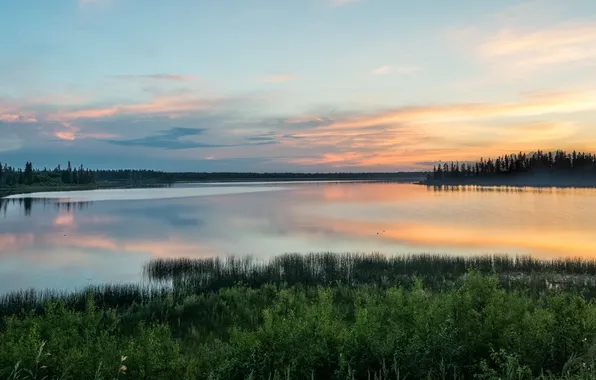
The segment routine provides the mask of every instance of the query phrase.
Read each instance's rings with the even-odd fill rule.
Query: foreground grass
[[[98,289],[77,294],[84,303],[69,301],[68,295],[36,298],[37,310],[10,308],[10,302],[28,305],[15,295],[4,300],[0,333],[0,378],[145,379],[422,379],[430,378],[527,379],[596,379],[596,305],[575,288],[557,289],[546,287],[537,292],[528,286],[502,287],[504,272],[466,269],[439,285],[436,278],[446,278],[435,257],[435,272],[419,270],[417,278],[406,272],[399,274],[410,280],[394,285],[388,272],[383,272],[384,282],[376,282],[373,276],[361,277],[361,281],[313,281],[314,277],[292,277],[292,281],[258,284],[226,285],[220,282],[198,282],[211,288],[199,288],[196,278],[215,277],[212,273],[242,273],[232,264],[218,272],[197,272],[198,262],[187,262],[186,269],[174,276],[164,276],[174,281],[173,287],[140,294],[138,300],[122,299],[117,305],[117,287],[113,287],[112,301],[99,303],[105,295]],[[303,258],[318,263],[331,260],[331,254]],[[541,276],[549,271],[543,266],[540,273],[526,271],[526,277]],[[589,270],[569,269],[576,276]],[[252,274],[248,261],[239,261]],[[525,272],[517,265],[513,274]],[[453,269],[449,264],[446,258],[443,267]]]

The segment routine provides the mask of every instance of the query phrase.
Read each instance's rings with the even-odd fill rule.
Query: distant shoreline
[[[13,195],[27,194],[41,192],[51,192],[74,191],[97,190],[133,188],[155,188],[168,187],[176,184],[211,183],[251,183],[264,182],[268,183],[279,182],[309,182],[322,181],[335,183],[353,181],[388,182],[402,182],[415,183],[423,178],[421,174],[397,173],[390,175],[381,174],[377,175],[368,173],[360,174],[356,173],[352,175],[348,174],[339,176],[333,175],[315,175],[307,177],[278,177],[274,176],[258,177],[216,178],[185,181],[159,182],[146,183],[140,182],[127,183],[117,182],[113,182],[96,184],[74,185],[46,186],[21,186],[9,188],[0,188],[0,198],[7,197]]]

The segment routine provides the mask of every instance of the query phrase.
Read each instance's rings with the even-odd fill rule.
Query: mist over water
[[[133,282],[140,278],[142,265],[153,258],[246,255],[264,259],[287,252],[380,252],[388,254],[413,253],[437,253],[467,255],[492,253],[527,254],[542,258],[577,257],[593,258],[596,251],[596,220],[591,216],[596,209],[596,189],[432,187],[405,184],[373,183],[305,183],[299,184],[240,184],[180,185],[167,189],[141,189],[58,193],[40,194],[0,201],[0,292],[29,287],[70,289],[100,282]]]

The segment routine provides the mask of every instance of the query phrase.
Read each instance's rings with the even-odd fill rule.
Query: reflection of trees
[[[453,192],[476,193],[545,193],[550,194],[561,193],[567,193],[572,190],[566,188],[544,187],[531,187],[509,186],[493,186],[471,185],[435,185],[426,187],[427,191],[438,192]],[[583,190],[575,188],[572,191],[576,193]]]
[[[0,198],[0,209],[5,218],[10,204],[11,207],[17,207],[23,210],[24,216],[31,216],[33,208],[40,206],[44,208],[50,206],[54,206],[58,210],[62,210],[68,213],[73,212],[75,208],[79,210],[83,210],[89,207],[92,202],[72,202],[52,199],[34,198],[24,198],[12,199]]]

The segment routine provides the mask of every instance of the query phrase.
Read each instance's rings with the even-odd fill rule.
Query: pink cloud
[[[16,113],[0,113],[0,121],[18,123],[33,123],[37,122],[37,121],[36,117],[30,114]]]
[[[73,141],[77,139],[93,138],[100,139],[104,139],[117,138],[121,136],[115,134],[111,134],[100,132],[81,132],[80,128],[68,122],[63,122],[62,125],[64,129],[60,130],[54,132],[54,136],[60,139],[64,140]]]
[[[95,119],[123,114],[142,114],[146,115],[159,114],[173,114],[176,116],[181,113],[212,109],[215,102],[214,100],[196,98],[185,96],[162,96],[150,101],[136,104],[122,105],[117,105],[100,108],[91,108],[72,111],[63,111],[50,114],[46,117],[50,120],[59,121],[70,121],[78,119]]]

